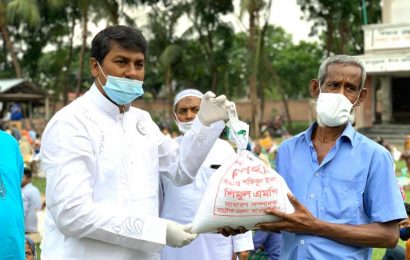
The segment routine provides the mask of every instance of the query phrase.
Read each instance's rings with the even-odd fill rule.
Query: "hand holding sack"
[[[289,213],[293,213],[294,209],[287,196],[290,191],[284,180],[277,172],[270,168],[266,167],[265,163],[252,153],[244,149],[247,145],[249,125],[239,120],[235,111],[229,110],[230,121],[227,123],[230,128],[230,135],[234,140],[238,148],[238,152],[235,156],[224,163],[218,170],[214,172],[209,182],[200,205],[194,218],[192,231],[196,233],[210,233],[217,232],[217,228],[226,226],[236,229],[241,226],[250,230],[256,229],[255,224],[263,222],[270,222],[279,220],[278,218],[265,212],[266,208],[274,208],[283,212]]]
[[[196,234],[191,233],[192,225],[192,224],[183,225],[173,221],[169,220],[167,220],[167,221],[166,244],[171,247],[182,247],[187,245],[193,241],[198,235]]]

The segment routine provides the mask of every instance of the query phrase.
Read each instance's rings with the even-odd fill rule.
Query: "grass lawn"
[[[45,195],[46,179],[45,178],[33,177],[32,180],[32,184],[38,188],[42,196],[46,196]]]

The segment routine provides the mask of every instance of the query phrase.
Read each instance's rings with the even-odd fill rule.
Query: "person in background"
[[[371,259],[372,248],[395,248],[399,238],[399,222],[407,217],[394,172],[392,155],[386,149],[358,132],[352,126],[350,120],[351,114],[365,99],[367,92],[364,86],[366,75],[364,67],[356,58],[346,55],[337,55],[326,59],[319,68],[318,78],[310,81],[310,91],[313,97],[317,98],[317,121],[305,131],[285,141],[280,145],[276,158],[277,171],[285,180],[293,194],[287,195],[295,208],[295,213],[287,214],[274,209],[267,209],[267,213],[282,219],[277,222],[260,223],[257,227],[267,231],[281,231],[282,235],[281,259]]]
[[[37,211],[41,210],[41,200],[40,193],[37,187],[36,187],[31,183],[32,179],[32,171],[28,168],[24,168],[24,173],[21,184],[22,190],[22,194],[24,209],[24,213],[25,231],[26,235],[30,236],[34,241],[39,240],[38,225]]]
[[[25,238],[25,260],[35,260],[37,259],[36,255],[36,249],[34,241],[31,238],[27,236]]]
[[[262,150],[262,148],[260,144],[256,143],[253,147],[253,153],[255,153],[258,157],[259,158],[266,164],[266,166],[270,168],[271,166],[271,164],[268,157]]]
[[[34,153],[32,157],[31,158],[30,165],[30,169],[31,169],[34,176],[40,177],[44,177],[44,174],[42,170],[41,162],[41,158],[40,153],[41,143],[40,139],[35,139],[32,146],[33,148]]]
[[[186,246],[198,236],[191,233],[191,225],[182,225],[173,221],[159,218],[159,177],[165,175],[178,185],[191,183],[196,174],[223,128],[228,117],[228,109],[233,106],[223,95],[217,97],[211,92],[206,93],[201,104],[201,110],[191,129],[179,143],[169,137],[163,135],[148,113],[131,105],[132,101],[143,95],[144,91],[142,86],[145,74],[145,63],[147,43],[141,32],[133,27],[117,25],[102,30],[92,39],[90,60],[91,72],[95,81],[86,93],[56,113],[48,123],[42,137],[42,143],[40,152],[43,169],[47,178],[46,195],[46,217],[41,259],[113,259],[118,260],[139,259],[150,260],[159,259],[159,251],[165,245],[176,247]]]
[[[19,150],[17,142],[12,136],[0,130],[0,215],[0,260],[24,260],[24,216],[21,189],[21,181],[24,167],[22,157]]]
[[[22,120],[24,118],[22,110],[22,108],[21,104],[17,103],[13,103],[10,108],[11,116],[10,120]]]
[[[410,260],[410,240],[409,242],[410,234],[410,204],[404,202],[404,204],[408,218],[400,222],[400,238],[401,240],[406,242],[405,247],[406,248],[404,248],[399,245],[398,244],[395,248],[391,249],[390,248],[386,249],[385,255],[383,256],[382,260]]]
[[[27,131],[32,141],[33,141],[37,138],[37,134],[35,130],[32,127],[31,123],[27,123],[26,128]]]
[[[182,224],[186,224],[192,222],[208,184],[208,180],[219,166],[226,160],[235,155],[235,151],[229,143],[221,139],[217,139],[207,157],[199,170],[193,183],[183,186],[177,187],[170,179],[163,176],[161,178],[161,186],[163,193],[163,204],[161,213],[161,217],[175,221]],[[248,259],[249,251],[253,249],[252,236],[252,232],[249,232],[231,237],[225,237],[219,234],[200,234],[197,239],[187,246],[183,248],[172,248],[167,246],[162,249],[161,254],[161,260],[171,260],[175,259],[182,260],[222,260],[231,259],[233,254],[241,259]],[[181,134],[186,134],[192,127],[195,119],[200,110],[200,106],[203,95],[200,91],[193,89],[187,89],[180,92],[175,96],[174,103],[174,117]],[[175,139],[180,142],[184,136],[180,136]]]
[[[255,249],[254,254],[262,253],[262,254],[268,258],[268,260],[275,260],[279,259],[280,254],[281,240],[281,234],[278,232],[268,232],[260,230],[256,230],[253,235],[253,241]]]
[[[23,157],[23,159],[25,166],[29,166],[31,161],[34,154],[34,150],[27,136],[22,136],[19,141],[19,145],[20,151]]]
[[[21,139],[21,134],[19,128],[14,124],[12,124],[11,127],[12,128],[8,131],[6,132],[10,132],[13,137],[18,141]]]

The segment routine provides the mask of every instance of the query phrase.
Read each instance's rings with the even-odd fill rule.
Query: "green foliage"
[[[288,45],[280,51],[277,52],[273,61],[273,66],[276,70],[286,94],[290,98],[304,98],[310,96],[309,87],[309,83],[311,79],[316,78],[321,59],[323,56],[322,50],[314,43],[309,43],[301,41],[297,46],[292,44]]]
[[[182,50],[178,45],[172,44],[168,46],[167,46],[163,52],[160,56],[160,63],[165,70],[168,68],[171,68],[178,64],[181,61],[182,57]]]
[[[313,22],[311,30],[311,35],[322,35],[323,44],[328,52],[328,54],[333,53],[339,54],[343,53],[358,54],[363,53],[363,32],[361,27],[363,23],[362,1],[343,1],[321,0],[298,0],[301,9],[305,14],[306,19]],[[381,21],[381,1],[375,1],[365,0],[369,23],[377,23]]]
[[[268,26],[265,36],[265,46],[261,63],[259,77],[259,82],[264,85],[264,91],[268,98],[275,99],[280,99],[280,92],[282,88],[287,98],[304,98],[310,96],[309,89],[309,84],[310,80],[316,77],[322,56],[323,58],[323,51],[318,47],[316,43],[308,43],[303,41],[296,45],[292,41],[291,36],[285,32],[282,28],[278,27]]]
[[[298,134],[306,130],[307,130],[310,125],[309,122],[305,121],[295,121],[297,122],[292,122],[292,126],[287,125],[287,129],[289,132],[289,134],[294,135]]]
[[[40,22],[40,13],[38,7],[37,1],[33,0],[32,1],[18,0],[11,0],[6,2],[6,9],[7,19],[11,25],[12,24],[16,23],[20,20],[28,21],[26,22],[32,27],[37,26]]]

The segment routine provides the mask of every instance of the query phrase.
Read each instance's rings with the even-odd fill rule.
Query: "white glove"
[[[231,116],[238,117],[236,109],[236,106],[234,102],[228,101],[227,100],[226,105],[228,115],[228,119],[230,119],[229,114],[230,113],[233,115]]]
[[[187,245],[193,241],[198,235],[199,234],[195,234],[191,233],[192,224],[182,225],[176,222],[169,220],[167,220],[166,244],[171,247],[182,247]]]
[[[228,102],[225,95],[221,95],[217,97],[213,92],[209,91],[204,94],[204,95],[201,101],[200,109],[198,113],[198,117],[202,124],[206,126],[209,126],[214,123],[221,120],[228,120],[227,103]]]

